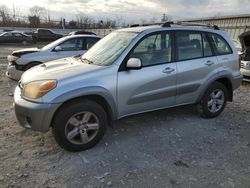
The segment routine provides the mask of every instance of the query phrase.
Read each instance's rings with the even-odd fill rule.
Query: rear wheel
[[[107,123],[107,116],[105,112],[101,106],[93,101],[88,100],[80,101],[78,100],[73,102],[69,103],[61,108],[56,115],[54,119],[52,128],[55,139],[60,146],[65,149],[69,151],[79,151],[86,150],[94,146],[101,140],[104,135],[106,131]]]
[[[222,83],[216,82],[215,82],[208,88],[203,97],[200,103],[199,105],[198,103],[198,110],[201,116],[207,118],[212,118],[216,117],[221,114],[225,107],[228,99],[228,90]]]

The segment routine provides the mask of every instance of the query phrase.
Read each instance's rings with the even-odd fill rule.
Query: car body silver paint
[[[117,32],[136,32],[138,34],[115,62],[109,66],[101,66],[85,64],[80,62],[74,58],[68,58],[46,63],[44,65],[33,68],[24,73],[21,80],[23,84],[38,80],[49,79],[56,79],[58,82],[57,87],[45,95],[41,101],[34,100],[34,102],[45,104],[56,104],[60,105],[69,100],[79,97],[89,95],[100,95],[106,100],[112,109],[114,115],[114,119],[118,119],[130,115],[176,106],[195,103],[199,101],[209,85],[219,78],[227,78],[231,81],[234,90],[239,87],[242,77],[240,73],[238,65],[237,50],[225,32],[208,29],[185,27],[172,27],[166,28],[158,26],[150,27],[123,29]],[[166,31],[179,30],[202,31],[216,33],[224,37],[230,45],[233,50],[233,54],[229,55],[195,59],[187,61],[174,62],[146,67],[136,70],[119,71],[119,67],[127,55],[137,42],[146,35],[155,32]],[[169,74],[163,73],[167,67],[175,70]],[[215,63],[210,66],[206,65],[207,60]]]

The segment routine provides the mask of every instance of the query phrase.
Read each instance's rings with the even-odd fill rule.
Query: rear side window
[[[192,59],[199,58],[203,57],[203,53],[202,44],[203,41],[201,33],[194,32],[190,31],[177,31],[176,33],[176,37],[177,55],[177,60],[181,61],[186,60]]]
[[[87,50],[91,48],[94,44],[100,40],[99,38],[88,37],[86,40],[86,48]]]
[[[212,40],[212,42],[215,48],[217,55],[225,55],[233,53],[231,48],[224,38],[216,34],[211,34]]]
[[[51,35],[53,33],[49,30],[39,30],[39,34],[47,35]]]
[[[22,37],[22,35],[18,33],[14,33],[14,36],[17,37]]]

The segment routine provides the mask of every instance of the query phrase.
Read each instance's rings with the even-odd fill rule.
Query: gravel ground
[[[155,187],[214,188],[218,187],[227,188],[246,188],[250,186],[250,84],[244,83],[235,93],[234,103],[229,103],[222,115],[214,119],[203,119],[198,116],[194,106],[187,106],[158,111],[134,116],[115,122],[114,127],[108,129],[106,136],[97,146],[90,150],[77,153],[70,153],[59,148],[50,132],[44,134],[23,129],[18,124],[15,118],[12,105],[13,99],[12,95],[16,82],[8,80],[4,74],[6,66],[0,63],[0,117],[1,121],[0,128],[0,188],[15,187],[33,188],[56,187],[60,188],[69,187],[83,188],[100,187]]]

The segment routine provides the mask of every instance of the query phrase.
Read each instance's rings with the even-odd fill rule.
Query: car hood
[[[32,68],[25,72],[22,76],[21,81],[23,84],[28,83],[33,81],[42,80],[52,79],[59,80],[64,80],[68,78],[76,77],[80,75],[86,74],[97,70],[105,68],[106,67],[83,63],[75,58],[73,57],[69,57],[71,58],[66,58],[53,61],[42,64]]]
[[[23,49],[14,51],[13,50],[12,55],[15,56],[19,57],[26,54],[37,52],[41,51],[41,49],[35,48],[26,48],[28,49]]]

